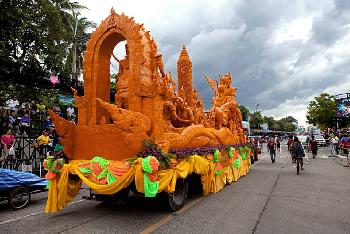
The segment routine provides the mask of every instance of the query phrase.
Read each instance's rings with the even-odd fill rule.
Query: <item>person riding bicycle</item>
[[[299,141],[298,137],[295,136],[292,144],[291,149],[292,154],[296,161],[297,165],[297,173],[299,176],[299,163],[302,171],[303,169],[304,171],[303,164],[303,157],[305,154],[305,153],[302,146],[300,141]]]

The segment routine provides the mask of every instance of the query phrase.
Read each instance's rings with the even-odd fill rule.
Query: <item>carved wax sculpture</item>
[[[119,63],[119,70],[117,76],[117,80],[116,87],[117,91],[115,95],[115,101],[117,106],[123,108],[123,109],[127,109],[128,101],[128,81],[130,76],[129,61],[129,52],[127,44],[125,46],[126,54],[125,59],[119,61],[117,58],[117,60]]]
[[[183,46],[177,64],[178,84],[181,91],[181,95],[180,96],[189,106],[193,107],[192,88],[192,63],[190,59],[187,51],[185,47],[186,46]]]
[[[175,93],[176,85],[170,72],[165,72],[162,55],[159,53],[156,42],[145,29],[131,18],[122,14],[118,14],[112,9],[110,14],[92,34],[84,54],[84,96],[78,96],[77,91],[73,89],[75,102],[78,109],[78,121],[77,125],[58,116],[53,111],[49,112],[53,119],[59,139],[69,159],[90,159],[97,155],[112,160],[121,160],[136,156],[143,148],[143,141],[154,140],[166,153],[169,149],[233,144],[246,142],[241,123],[241,117],[236,100],[236,89],[231,87],[232,79],[230,73],[220,77],[220,85],[215,81],[207,79],[214,91],[213,106],[208,116],[204,112],[203,100],[198,100],[198,91],[192,88],[192,64],[186,48],[182,48],[177,64],[178,84],[178,94]],[[126,40],[126,58],[119,61],[120,67],[117,76],[117,91],[114,104],[110,102],[110,78],[109,63],[115,46],[120,42]]]

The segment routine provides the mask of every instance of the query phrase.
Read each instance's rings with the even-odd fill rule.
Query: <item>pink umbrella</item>
[[[54,75],[51,75],[50,78],[51,83],[54,85],[58,83],[59,83],[59,79],[58,76]]]

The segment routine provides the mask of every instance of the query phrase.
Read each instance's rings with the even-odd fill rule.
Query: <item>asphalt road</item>
[[[169,212],[161,199],[148,199],[138,196],[131,196],[126,205],[105,205],[98,202],[81,200],[81,196],[77,196],[73,203],[61,212],[48,215],[43,213],[46,200],[46,193],[32,195],[32,204],[28,207],[19,211],[11,211],[4,202],[0,204],[0,233],[141,233],[147,233],[152,231],[156,233],[295,233],[350,233],[350,169],[342,166],[333,159],[328,158],[329,148],[321,148],[318,159],[310,159],[310,163],[305,163],[305,170],[298,176],[288,154],[283,147],[282,155],[278,155],[276,163],[272,164],[267,154],[261,155],[259,162],[253,166],[249,174],[237,182],[226,186],[221,192],[204,197],[198,196],[189,198],[184,208],[178,212],[174,213]],[[81,189],[81,194],[88,192]]]

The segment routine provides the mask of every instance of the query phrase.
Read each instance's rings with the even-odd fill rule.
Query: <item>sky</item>
[[[154,0],[150,1],[136,0],[78,0],[79,3],[89,8],[81,14],[98,24],[109,15],[112,6],[119,15],[122,11],[127,15],[135,18],[136,22],[143,23],[145,27],[157,41],[160,54],[162,53],[166,71],[170,71],[176,79],[176,65],[182,45],[186,46],[193,65],[193,77],[194,85],[204,97],[208,109],[213,93],[202,75],[206,74],[213,78],[217,78],[221,74],[230,72],[233,77],[233,86],[237,88],[237,101],[241,104],[245,105],[253,112],[257,103],[263,115],[272,116],[278,119],[290,115],[296,118],[301,126],[306,124],[306,115],[308,103],[316,96],[323,92],[327,92],[333,95],[342,93],[350,92],[350,0],[261,0],[257,1],[249,0],[190,0]]]

